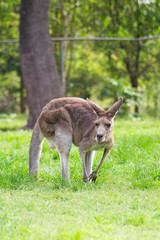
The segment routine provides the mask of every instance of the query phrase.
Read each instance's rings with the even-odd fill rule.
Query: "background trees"
[[[91,92],[95,93],[94,86],[98,87],[100,100],[104,97],[118,97],[118,95],[123,95],[128,106],[134,105],[134,111],[139,113],[139,107],[148,104],[146,93],[148,90],[148,84],[154,88],[153,80],[155,73],[159,79],[158,61],[155,60],[159,54],[159,40],[154,40],[150,41],[133,41],[101,42],[75,43],[68,44],[68,56],[70,56],[66,69],[66,77],[69,93],[76,94],[84,97],[88,94],[92,95]],[[54,17],[51,18],[51,24],[57,23],[59,31],[59,37],[64,31],[64,27],[68,36],[89,36],[106,37],[137,38],[147,36],[158,35],[160,31],[159,25],[160,17],[160,8],[159,1],[151,1],[149,2],[136,0],[129,2],[125,0],[95,1],[88,0],[79,2],[75,1],[65,2],[67,1],[52,2],[56,10]],[[159,90],[156,90],[156,95],[151,94],[150,99],[152,103],[152,108],[156,109],[154,102],[159,97]],[[86,92],[90,84],[92,89]],[[81,90],[81,86],[85,86],[85,91]],[[62,16],[68,21],[61,21]],[[90,63],[90,70],[88,73],[88,63]],[[52,27],[54,37],[54,28]],[[79,49],[78,53],[74,53]],[[71,61],[75,62],[72,65]],[[83,80],[83,85],[81,83]],[[157,87],[159,88],[159,83]]]
[[[63,42],[63,46],[57,41],[52,43],[53,50],[55,53],[56,62],[60,78],[67,95],[72,96],[90,97],[96,99],[96,101],[100,100],[102,105],[106,105],[108,101],[114,101],[118,96],[123,96],[126,101],[126,110],[131,112],[138,111],[158,114],[157,108],[159,108],[160,85],[159,80],[160,74],[159,65],[160,39],[146,41],[111,41],[107,42],[81,41],[77,42],[67,41]],[[158,35],[160,32],[159,24],[160,20],[160,8],[158,0],[152,1],[134,0],[130,2],[125,0],[93,1],[89,0],[85,1],[78,1],[74,0],[64,1],[50,0],[50,27],[49,29],[51,37],[124,37],[135,38],[154,35]],[[18,72],[18,68],[8,70],[8,51],[16,60],[16,51],[12,44],[15,54],[10,51],[8,45],[0,45],[1,62],[1,66],[6,67],[7,71],[0,72],[2,78],[1,89],[8,89],[4,86],[9,86],[8,95],[9,102],[14,102],[7,109],[19,111],[19,107],[15,109],[15,103],[19,102],[21,85],[20,76]],[[7,18],[7,26],[12,26],[6,31],[6,25],[1,23],[1,28],[3,39],[10,38],[18,38],[18,25],[19,3],[10,2],[10,6],[4,3],[3,8],[7,9],[5,17],[10,14],[10,9],[12,9],[13,18]],[[61,51],[63,47],[63,59],[65,66],[62,75],[61,62]],[[6,98],[5,91],[1,91],[1,100],[5,101]],[[7,36],[8,32],[15,33]],[[17,57],[17,68],[19,63]],[[10,81],[10,85],[5,83]],[[5,106],[2,111],[5,111]]]

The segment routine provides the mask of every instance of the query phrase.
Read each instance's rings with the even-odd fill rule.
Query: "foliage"
[[[20,67],[19,58],[17,50],[18,46],[14,46],[12,44],[8,45],[0,46],[0,57],[1,75],[2,73],[0,84],[0,112],[11,112],[9,111],[15,112],[20,110],[20,103],[21,83],[21,74]]]
[[[157,1],[148,3],[140,2],[135,0],[130,2],[124,0],[122,1],[107,1],[109,2],[100,1],[99,3],[95,2],[92,5],[92,11],[97,12],[97,14],[91,14],[90,17],[90,22],[94,23],[93,27],[91,24],[92,30],[96,34],[103,37],[108,36],[137,38],[152,35],[159,34],[160,29],[158,24],[160,17],[158,5]],[[123,73],[123,78],[127,79],[135,90],[140,92],[141,87],[140,82],[144,75],[144,71],[147,76],[150,82],[153,79],[149,78],[151,70],[153,74],[153,65],[158,66],[156,62],[152,63],[156,58],[153,59],[153,52],[159,54],[159,48],[154,48],[153,42],[141,41],[121,41],[114,44],[110,44],[109,42],[109,46],[106,50],[103,45],[99,46],[101,50],[105,49],[107,55],[108,55],[109,61],[107,61],[108,69],[110,73],[112,78],[114,78],[118,75],[118,80]],[[134,96],[132,99],[135,105],[139,105],[138,102],[138,98]],[[159,70],[155,71],[159,76]],[[150,55],[148,50],[150,50]],[[145,86],[143,85],[145,91]],[[97,46],[94,47],[97,49]],[[98,28],[100,29],[98,32]]]
[[[20,112],[20,104],[22,91],[24,91],[21,86],[21,76],[19,56],[18,49],[18,43],[11,44],[13,43],[8,43],[2,44],[1,42],[0,47],[0,79],[1,77],[0,86],[0,112]],[[1,17],[0,26],[0,40],[7,40],[18,39],[19,33],[19,18],[20,0],[14,1],[10,0],[6,2],[2,1],[0,3],[0,19]]]
[[[44,143],[40,165],[39,177],[37,181],[28,175],[28,153],[31,131],[0,132],[1,144],[0,159],[0,239],[54,239],[95,239],[156,239],[160,239],[159,210],[160,199],[159,197],[160,175],[159,159],[160,151],[159,143],[160,133],[159,121],[149,119],[144,121],[116,119],[114,132],[115,142],[115,146],[101,168],[96,183],[86,184],[82,183],[82,167],[77,147],[72,148],[70,156],[70,167],[71,185],[65,185],[61,183],[60,174],[61,174],[59,157],[56,151],[50,150],[46,142]],[[100,160],[103,151],[99,151],[96,155],[93,168],[95,169]]]
[[[80,42],[64,42],[63,51],[65,65],[64,74],[66,78],[67,95],[72,96],[90,97],[98,101],[103,99],[104,103],[108,97],[109,101],[114,101],[119,96],[124,96],[126,104],[126,110],[133,112],[133,106],[138,106],[141,112],[158,114],[159,84],[158,80],[160,76],[159,63],[160,39],[137,42],[139,41]],[[85,1],[69,0],[50,0],[50,31],[51,37],[125,37],[136,38],[140,37],[160,34],[159,20],[160,21],[159,1],[142,1],[134,0],[130,2],[123,0],[106,1],[102,0],[98,1],[90,0]],[[18,51],[14,45],[0,45],[0,65],[2,70],[6,68],[6,72],[0,70],[0,75],[2,80],[0,96],[1,102],[5,103],[9,101],[11,103],[9,107],[1,108],[1,111],[19,111],[19,107],[21,100],[21,94],[24,98],[25,94],[22,89],[21,81],[19,73]],[[19,15],[20,1],[1,1],[0,15],[2,19],[0,22],[1,39],[9,39],[18,38]],[[56,56],[58,68],[61,76],[61,48],[59,42],[53,42],[53,48]]]
[[[17,39],[17,38],[19,34],[19,14],[20,4],[20,0],[8,0],[6,1],[1,1],[0,4],[0,15],[1,19],[0,24],[0,31],[1,41],[2,39],[4,40],[13,39]]]
[[[70,74],[67,80],[69,88],[68,88],[70,95],[80,95],[82,96],[91,95],[88,91],[83,94],[82,87],[85,91],[88,85],[92,86],[91,92],[95,85],[93,79],[95,75],[97,79],[96,89],[98,86],[100,98],[104,96],[110,97],[120,95],[126,95],[126,102],[132,103],[132,105],[139,106],[145,106],[147,102],[143,103],[142,99],[146,99],[145,95],[147,91],[147,86],[146,81],[142,83],[142,79],[144,78],[153,83],[155,81],[155,77],[153,81],[153,75],[156,74],[156,79],[159,79],[159,74],[158,61],[155,60],[159,55],[159,40],[155,41],[140,41],[99,42],[95,42],[95,44],[78,44],[82,46],[74,50],[78,54],[86,55],[87,59],[78,59],[73,55],[73,48],[72,44],[68,45],[68,56],[73,56],[68,60],[74,62],[67,65],[66,69],[72,65],[72,70],[68,69],[74,74]],[[121,1],[94,1],[90,0],[83,2],[84,1],[79,2],[72,0],[68,1],[52,1],[51,22],[52,36],[56,36],[57,31],[59,36],[79,36],[84,37],[88,36],[107,37],[125,37],[136,38],[146,36],[159,34],[160,32],[159,24],[160,18],[158,1],[145,2],[136,0],[129,2],[125,0]],[[111,88],[107,88],[110,83],[109,79],[114,79],[119,86],[119,79],[126,79],[124,89],[130,87],[128,93],[119,92],[119,88],[113,88],[113,83]],[[89,73],[85,63],[85,62],[92,62]],[[101,63],[104,67],[99,67],[99,55],[101,55],[102,59]],[[155,106],[154,101],[152,101],[152,109],[157,112]],[[92,59],[93,53],[98,57]],[[92,65],[97,65],[96,68],[92,69]],[[81,69],[82,63],[84,66],[84,70]],[[77,78],[74,73],[74,68],[76,71]],[[94,75],[95,69],[98,74]],[[87,55],[89,49],[91,54]],[[76,66],[81,66],[77,70]],[[87,53],[81,53],[85,51]],[[131,91],[131,95],[128,94]]]
[[[92,95],[92,90],[95,86],[97,88],[99,84],[101,84],[102,81],[105,76],[106,72],[107,71],[103,72],[103,67],[102,63],[103,59],[103,54],[99,54],[98,57],[92,50],[93,43],[78,43],[76,42],[72,44],[72,49],[74,56],[70,59],[66,61],[66,66],[68,70],[66,76],[67,81],[68,85],[68,95],[72,96],[76,96],[85,98],[93,96]]]

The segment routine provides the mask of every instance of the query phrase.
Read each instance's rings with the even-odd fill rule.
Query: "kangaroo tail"
[[[29,157],[29,175],[34,174],[36,175],[36,179],[38,175],[39,165],[39,161],[41,153],[43,141],[44,138],[40,131],[38,123],[36,123],[34,128],[33,131],[30,144]]]

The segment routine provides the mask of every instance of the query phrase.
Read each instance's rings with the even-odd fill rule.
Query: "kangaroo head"
[[[95,140],[98,142],[105,142],[109,137],[112,133],[113,127],[113,121],[116,114],[121,106],[123,102],[123,99],[121,98],[112,106],[106,111],[99,107],[99,106],[88,99],[87,100],[88,104],[92,107],[97,114],[98,117],[97,118],[95,122],[95,130],[96,128]]]

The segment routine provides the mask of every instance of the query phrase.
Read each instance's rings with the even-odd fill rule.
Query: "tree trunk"
[[[23,81],[21,76],[20,83],[20,113],[24,114],[26,109],[25,108],[25,103],[24,90],[24,86]]]
[[[138,77],[137,77],[135,73],[135,75],[133,74],[131,75],[130,76],[131,83],[132,87],[136,90],[134,91],[137,92],[138,86]],[[139,106],[136,104],[135,104],[134,109],[135,113],[139,113]],[[137,96],[134,97],[135,103],[137,101]]]
[[[138,66],[137,62],[135,63],[131,63],[133,62],[128,59],[130,58],[126,58],[125,57],[124,62],[126,65],[126,66],[129,76],[131,84],[131,85],[135,90],[135,92],[137,92],[138,86]],[[139,113],[139,108],[137,104],[136,104],[134,108],[135,113]],[[135,95],[134,100],[137,101],[137,96],[136,97]],[[136,70],[136,71],[134,70],[135,68]]]
[[[33,127],[42,109],[51,99],[55,98],[62,97],[62,93],[61,84],[58,73],[52,47],[51,40],[49,33],[49,0],[21,0],[20,32],[20,57],[22,73],[25,89],[26,87],[27,98],[27,102],[29,109],[29,117],[27,127]]]

